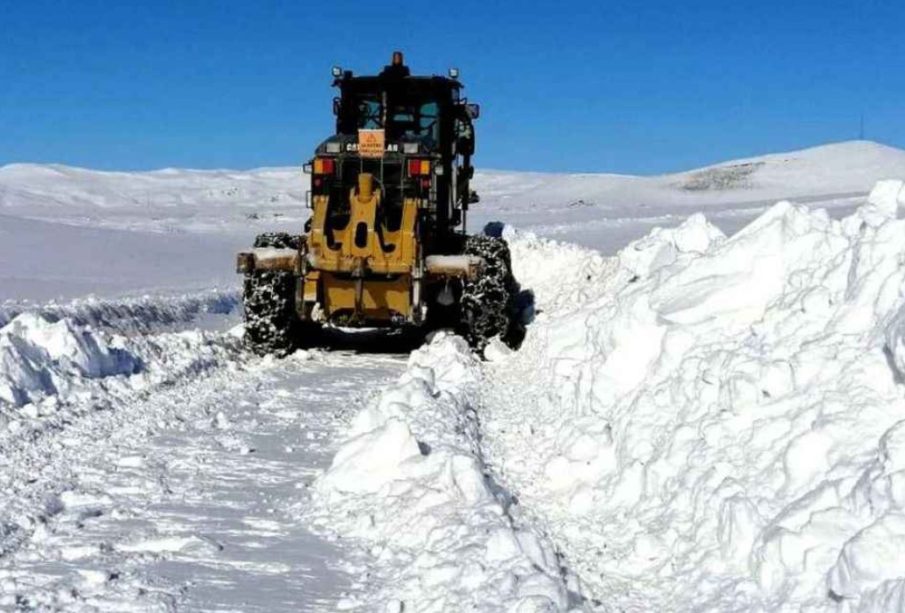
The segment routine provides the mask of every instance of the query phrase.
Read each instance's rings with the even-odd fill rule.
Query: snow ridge
[[[209,315],[233,315],[241,305],[241,295],[237,289],[211,289],[200,292],[171,295],[162,294],[112,298],[87,297],[60,304],[54,302],[38,305],[8,302],[0,305],[0,328],[22,313],[32,313],[52,322],[65,318],[80,326],[87,326],[127,334],[160,332],[178,330],[189,324],[197,324],[198,320]]]
[[[440,334],[428,345],[414,352],[402,377],[354,417],[346,441],[338,451],[331,466],[314,486],[315,524],[365,545],[379,574],[366,597],[349,598],[341,604],[346,609],[401,611],[495,611],[507,608],[519,611],[565,610],[580,600],[577,582],[560,565],[558,557],[543,534],[522,524],[517,503],[493,481],[484,463],[480,445],[480,427],[473,400],[482,370],[462,338]]]

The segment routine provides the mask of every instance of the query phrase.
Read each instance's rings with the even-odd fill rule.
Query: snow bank
[[[4,404],[19,406],[36,401],[48,396],[66,392],[78,386],[82,380],[121,374],[130,374],[136,369],[138,362],[130,353],[107,343],[87,327],[78,326],[66,318],[53,323],[35,313],[22,313],[0,329],[0,408]]]
[[[241,293],[235,289],[211,289],[194,293],[162,294],[109,298],[87,297],[62,303],[28,304],[9,302],[0,304],[0,326],[4,326],[21,313],[31,312],[51,321],[67,318],[77,325],[88,326],[127,334],[159,332],[183,329],[189,326],[203,326],[205,317],[230,315],[239,311],[241,304]]]
[[[345,601],[346,608],[395,611],[488,610],[538,611],[567,609],[571,596],[554,550],[538,532],[520,526],[518,507],[488,475],[480,450],[478,416],[471,402],[482,370],[461,338],[439,335],[432,343],[412,354],[407,370],[398,383],[383,392],[354,417],[346,441],[338,451],[329,470],[315,483],[315,525],[351,538],[367,547],[379,573],[373,598]]]
[[[728,239],[698,215],[674,230],[660,230],[628,246],[614,259],[531,237],[512,236],[515,271],[522,285],[534,289],[540,314],[519,353],[496,353],[479,401],[488,463],[556,543],[590,595],[615,609],[654,610],[807,608],[861,610],[901,610],[905,599],[905,302],[905,221],[894,218],[905,197],[900,181],[879,183],[863,208],[841,221],[786,201],[778,203],[742,231]]]

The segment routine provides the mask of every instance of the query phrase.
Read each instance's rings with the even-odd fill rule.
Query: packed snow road
[[[46,389],[27,388],[23,372],[11,372],[9,358],[0,376],[7,388],[40,400],[15,413],[5,409],[0,468],[0,608],[87,610],[332,610],[355,579],[348,562],[352,555],[314,533],[296,517],[296,508],[307,505],[308,488],[316,473],[328,465],[337,425],[366,395],[400,372],[405,362],[398,356],[319,352],[299,353],[283,361],[254,359],[243,352],[236,334],[192,331],[158,333],[119,338],[63,321],[51,324],[26,312],[3,328],[0,350],[23,346],[25,340],[39,341],[28,348],[34,366],[40,366],[40,349],[63,347],[63,356],[47,361],[39,379],[49,384]],[[134,374],[88,377],[64,390],[61,381],[77,379],[67,367],[99,365],[115,343]]]

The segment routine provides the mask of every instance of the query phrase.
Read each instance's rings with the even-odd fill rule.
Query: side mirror
[[[341,103],[340,98],[334,96],[333,101],[333,112],[334,116],[338,116],[340,113]]]
[[[468,116],[472,119],[477,119],[480,115],[480,106],[477,104],[466,104],[466,112]]]
[[[474,154],[475,144],[474,138],[470,136],[461,136],[457,141],[457,147],[458,153],[463,155],[470,156]]]

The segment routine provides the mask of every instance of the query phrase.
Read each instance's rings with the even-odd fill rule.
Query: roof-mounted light
[[[342,68],[339,66],[333,66],[331,70],[332,76],[336,78],[339,78],[342,74]]]
[[[459,77],[459,69],[456,67],[453,67],[449,68],[448,73],[449,77],[453,79],[458,79]]]
[[[394,51],[392,55],[392,66],[402,66],[404,62],[403,53],[400,51]]]

